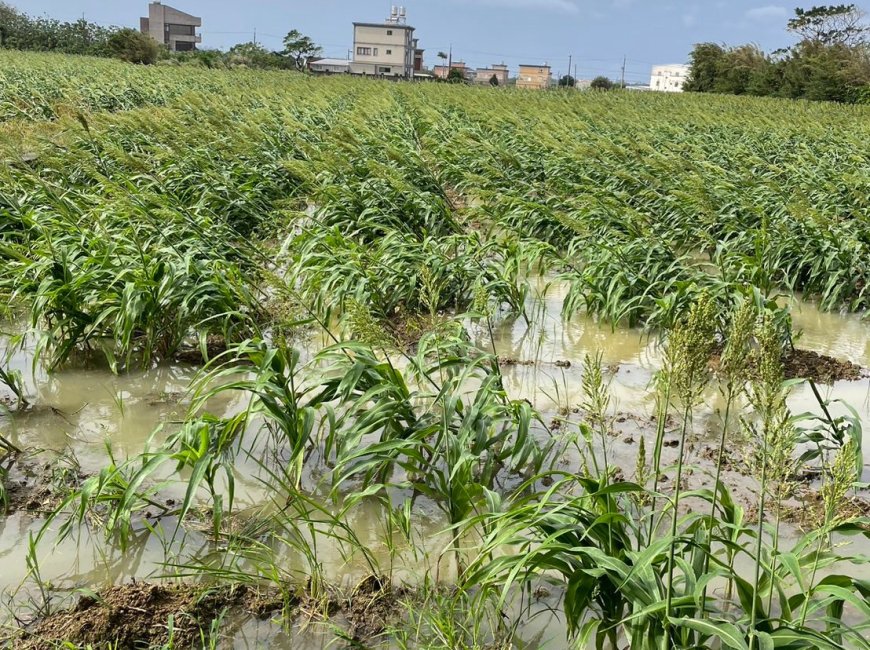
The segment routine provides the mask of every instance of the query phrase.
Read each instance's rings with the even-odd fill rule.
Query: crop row
[[[504,615],[506,601],[545,583],[558,585],[571,637],[610,647],[835,647],[867,637],[866,583],[834,568],[853,557],[829,543],[833,536],[866,533],[866,520],[841,516],[839,506],[861,472],[860,424],[855,417],[799,422],[788,413],[780,357],[791,328],[777,293],[798,290],[830,307],[865,308],[868,199],[867,113],[857,109],[722,98],[547,94],[291,77],[278,86],[228,74],[220,97],[196,88],[166,99],[161,111],[94,112],[58,120],[53,138],[39,141],[0,174],[0,290],[26,317],[40,359],[54,371],[92,355],[122,372],[168,359],[187,345],[212,358],[211,341],[224,350],[193,384],[194,403],[184,423],[161,431],[143,455],[108,465],[67,498],[58,512],[63,537],[94,523],[124,549],[151,526],[153,510],[184,529],[196,508],[206,504],[216,551],[188,559],[183,571],[277,585],[299,578],[282,561],[281,548],[303,556],[311,591],[323,584],[317,539],[336,538],[378,575],[385,570],[346,523],[353,510],[372,500],[381,505],[389,533],[421,547],[417,510],[439,512],[456,581],[454,608],[490,614],[490,632],[478,638],[479,619],[453,645],[505,644],[518,624]],[[575,430],[561,436],[529,403],[506,394],[495,352],[471,345],[470,329],[490,330],[497,317],[523,317],[531,324],[529,275],[557,274],[571,284],[563,311],[591,313],[615,325],[641,325],[664,334],[664,363],[656,385],[655,435],[649,453],[639,452],[633,481],[620,477],[608,458],[610,397],[600,361],[590,356],[582,370],[583,415]],[[712,487],[685,493],[683,455],[699,398],[712,384],[727,402]],[[795,474],[809,464],[822,473],[819,526],[787,548],[780,540],[781,507]],[[758,521],[752,522],[721,480],[723,452],[737,429],[750,450],[752,472],[759,476]],[[241,530],[228,525],[238,506],[234,491],[243,459],[253,460],[270,500]],[[185,497],[178,504],[159,497],[169,468],[185,472]],[[662,445],[671,420],[679,445],[674,466],[665,466]],[[239,395],[243,407],[226,413],[208,413],[215,396]],[[303,344],[308,326],[332,341],[312,354]],[[711,377],[708,361],[717,348],[722,354],[719,375]],[[118,69],[105,68],[93,82],[111,84]],[[440,557],[425,569],[438,576]]]

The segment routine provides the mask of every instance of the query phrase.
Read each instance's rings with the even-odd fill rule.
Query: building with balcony
[[[354,32],[353,58],[350,64],[350,70],[352,74],[408,79],[413,78],[417,49],[417,41],[414,37],[414,28],[406,24],[406,16],[404,7],[393,7],[390,17],[383,23],[353,22]]]
[[[650,89],[655,91],[670,92],[683,92],[684,85],[688,79],[690,71],[690,66],[685,64],[670,64],[654,66],[652,70],[650,85]]]
[[[140,18],[140,31],[150,36],[173,52],[192,51],[196,49],[196,44],[201,43],[201,36],[196,33],[196,28],[201,27],[202,19],[186,13],[157,1],[149,3],[149,16]]]
[[[520,64],[516,84],[517,88],[537,90],[542,90],[549,89],[551,85],[551,67],[548,65],[536,65]]]

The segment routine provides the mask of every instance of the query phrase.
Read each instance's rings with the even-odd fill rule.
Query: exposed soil
[[[277,590],[257,591],[245,585],[223,586],[212,589],[196,584],[162,584],[141,582],[111,587],[94,596],[84,596],[72,607],[41,619],[22,632],[12,646],[19,650],[33,650],[67,642],[81,645],[90,644],[96,649],[109,648],[121,650],[163,646],[169,642],[168,626],[171,618],[173,628],[172,647],[179,649],[196,647],[201,639],[200,630],[208,631],[212,622],[228,612],[265,619],[279,611],[291,614],[286,608],[291,607],[294,615],[324,620],[341,614],[347,622],[349,636],[360,643],[380,635],[397,620],[402,609],[399,599],[414,596],[403,588],[395,588],[387,577],[368,576],[347,594],[327,587],[325,597],[312,596],[310,585],[300,588],[301,594],[286,601]]]
[[[839,360],[807,350],[798,349],[783,354],[783,366],[786,379],[805,378],[821,383],[827,384],[842,380],[853,381],[861,379],[863,375],[861,367],[846,360]]]
[[[839,381],[854,381],[862,379],[865,375],[864,370],[859,366],[847,360],[841,360],[809,350],[797,349],[783,353],[782,357],[783,371],[785,379],[810,379],[817,383],[830,384]],[[714,371],[718,369],[720,361],[721,348],[713,354],[710,364]]]
[[[371,639],[383,633],[391,622],[395,621],[399,606],[398,598],[405,594],[404,589],[395,589],[389,579],[385,577],[369,576],[357,585],[345,605],[345,611],[347,619],[351,627],[351,634],[355,640]]]
[[[94,648],[132,649],[169,644],[168,621],[172,620],[172,642],[174,648],[192,648],[200,639],[200,630],[208,630],[210,624],[228,609],[243,611],[262,618],[284,607],[284,601],[269,595],[265,596],[245,586],[223,587],[204,591],[203,585],[135,583],[112,587],[102,592],[96,597],[86,596],[81,598],[75,606],[42,619],[22,634],[13,647],[23,650],[51,647],[66,640],[76,644],[92,644]]]
[[[79,487],[88,476],[78,470],[61,464],[48,462],[40,463],[17,460],[11,467],[6,482],[7,501],[6,512],[18,512],[22,511],[34,514],[48,514],[57,509],[69,492]]]
[[[782,514],[783,520],[796,525],[803,530],[810,530],[820,527],[825,519],[825,507],[821,492],[813,489],[805,489],[798,496],[801,502],[797,505],[788,504],[783,507]],[[849,520],[870,517],[870,498],[859,495],[849,495],[837,507],[837,516],[843,520]],[[865,525],[865,529],[870,533],[870,525]]]

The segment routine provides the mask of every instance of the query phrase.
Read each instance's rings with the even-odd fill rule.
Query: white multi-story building
[[[690,70],[690,66],[685,64],[671,64],[667,65],[660,65],[652,67],[652,72],[650,84],[650,89],[655,91],[672,92],[683,92],[683,87],[688,79]]]
[[[414,38],[414,28],[405,23],[406,16],[404,7],[393,7],[390,17],[383,23],[354,23],[354,36],[353,57],[349,70],[354,74],[391,77],[408,79],[413,77],[417,42]]]

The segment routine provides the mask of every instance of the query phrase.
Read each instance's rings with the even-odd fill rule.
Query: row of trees
[[[102,56],[110,56],[109,43],[110,39],[119,29],[106,27],[82,19],[74,22],[65,22],[45,17],[31,17],[0,1],[0,47],[25,50],[46,51],[55,51],[73,54],[82,54]]]
[[[293,29],[284,39],[284,49],[277,52],[268,50],[260,44],[251,42],[236,45],[227,52],[215,50],[199,50],[191,52],[171,53],[149,36],[129,28],[105,27],[82,19],[74,22],[65,22],[45,17],[32,17],[0,1],[0,47],[14,49],[109,57],[114,57],[135,63],[151,64],[162,58],[180,63],[193,63],[213,67],[243,66],[261,68],[303,70],[311,58],[322,52],[311,38]]]
[[[756,95],[856,103],[870,102],[870,27],[865,23],[863,12],[854,4],[797,9],[787,26],[788,30],[800,37],[799,43],[790,48],[767,54],[754,45],[728,47],[712,43],[697,44],[691,55],[691,68],[685,91]]]

